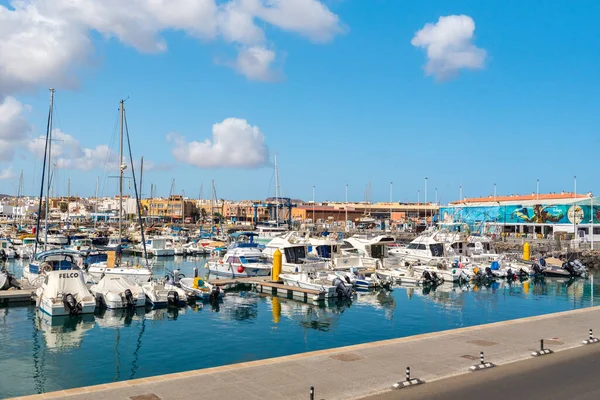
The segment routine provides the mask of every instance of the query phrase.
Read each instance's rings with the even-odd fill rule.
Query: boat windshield
[[[444,250],[443,248],[443,244],[440,243],[430,244],[431,255],[435,257],[443,257]]]
[[[242,264],[255,263],[260,263],[265,261],[259,257],[239,257],[240,261]]]

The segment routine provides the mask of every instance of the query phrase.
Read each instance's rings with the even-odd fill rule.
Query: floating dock
[[[22,290],[4,290],[0,291],[0,305],[7,305],[15,303],[31,303],[35,302],[35,288],[28,286],[22,286]]]
[[[256,288],[258,292],[286,298],[300,300],[306,302],[310,300],[315,301],[323,301],[327,298],[325,292],[315,290],[296,287],[285,285],[279,281],[271,281],[269,277],[242,277],[238,278],[209,279],[210,284],[216,285],[224,289],[232,289],[237,287],[250,285]]]

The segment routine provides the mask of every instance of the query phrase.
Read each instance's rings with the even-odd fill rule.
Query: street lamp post
[[[312,216],[313,224],[315,227],[316,229],[316,224],[315,205],[315,187],[313,184],[312,191],[312,212]]]
[[[348,184],[346,184],[345,199],[346,204],[345,205],[345,224],[344,222],[345,231],[348,232],[348,192]]]
[[[426,208],[425,209],[425,220],[426,226],[428,226],[427,213],[427,187],[428,179],[429,178],[425,177],[425,186],[424,199],[424,203]]]
[[[392,214],[393,196],[393,182],[390,182],[390,230],[391,228],[392,218]]]

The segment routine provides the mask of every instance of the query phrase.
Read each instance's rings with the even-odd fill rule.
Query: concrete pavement
[[[596,400],[600,398],[600,385],[598,381],[600,374],[600,345],[581,346],[546,357],[532,358],[479,372],[460,376],[460,379],[454,378],[445,379],[404,390],[392,391],[362,399],[364,400],[479,400],[483,398],[487,400],[519,400],[542,399]]]
[[[592,327],[600,337],[600,306],[566,312],[383,341],[200,370],[112,383],[24,397],[30,399],[47,399],[60,398],[97,400],[104,399],[146,399],[188,399],[192,397],[209,397],[231,399],[307,399],[310,386],[315,386],[317,399],[344,399],[359,398],[388,391],[393,383],[404,379],[405,367],[410,366],[414,377],[428,382],[467,373],[470,366],[479,362],[479,352],[484,350],[486,360],[499,365],[530,358],[530,352],[538,349],[540,339],[544,339],[547,347],[556,351],[580,346]],[[190,357],[196,356],[190,351]]]

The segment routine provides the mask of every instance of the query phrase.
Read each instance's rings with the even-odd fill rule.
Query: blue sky
[[[366,183],[371,182],[373,201],[388,201],[391,180],[395,202],[424,199],[424,179],[428,176],[428,199],[433,200],[435,188],[442,203],[457,199],[461,183],[466,196],[490,195],[496,182],[498,194],[531,193],[539,178],[541,192],[573,190],[573,175],[577,175],[577,192],[598,192],[595,155],[599,142],[597,133],[600,86],[597,78],[600,38],[597,34],[600,3],[593,1],[566,2],[476,1],[423,1],[292,0],[296,9],[276,1],[243,0],[253,7],[241,8],[253,22],[247,31],[239,21],[229,24],[210,14],[181,13],[161,20],[149,11],[148,24],[139,31],[151,31],[160,41],[148,40],[138,31],[128,32],[127,15],[145,15],[138,0],[124,7],[124,15],[107,15],[101,24],[90,17],[84,0],[79,10],[60,10],[64,1],[27,0],[27,11],[0,0],[8,8],[0,9],[0,69],[17,71],[0,75],[0,103],[10,97],[22,107],[12,121],[0,116],[0,134],[15,151],[0,152],[0,192],[15,193],[19,172],[23,168],[25,192],[32,195],[39,190],[41,162],[30,143],[45,132],[48,104],[48,86],[56,87],[56,128],[69,137],[54,146],[63,146],[64,159],[56,170],[55,195],[66,195],[67,178],[71,180],[71,193],[93,195],[98,175],[102,195],[115,195],[116,181],[108,176],[117,174],[100,145],[117,150],[115,125],[119,99],[125,98],[134,156],[153,165],[144,175],[144,193],[155,182],[159,195],[168,195],[174,177],[176,192],[197,198],[202,183],[205,198],[210,195],[210,180],[215,179],[218,197],[236,199],[274,196],[272,157],[277,153],[283,195],[310,201],[314,184],[317,201],[343,200],[348,183],[350,200],[363,200]],[[36,54],[35,43],[16,42],[15,32],[29,32],[33,15],[60,22],[60,28],[43,26],[32,33],[64,31],[55,49],[51,44]],[[208,148],[200,143],[212,138],[214,123],[223,135],[223,143]],[[428,71],[428,49],[442,57]],[[216,20],[220,33],[204,32]],[[258,66],[244,65],[245,56],[253,57]],[[437,24],[430,33],[421,31],[427,24]],[[476,26],[470,36],[468,20]],[[185,11],[185,2],[180,0],[179,11]],[[75,36],[75,44],[64,45]]]

